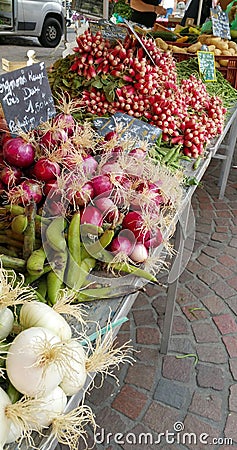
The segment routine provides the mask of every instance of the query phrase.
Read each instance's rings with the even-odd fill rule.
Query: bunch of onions
[[[14,271],[5,270],[0,264],[0,340],[5,339],[13,329],[14,321],[14,315],[11,309],[18,305],[31,302],[35,298],[35,294],[33,289],[29,286],[24,286],[24,277],[22,276],[19,282]]]
[[[6,392],[0,387],[0,418],[1,422],[0,433],[0,450],[3,450],[4,445],[17,441],[20,446],[23,439],[26,439],[29,448],[36,448],[32,434],[33,431],[42,434],[43,431],[51,425],[52,433],[58,440],[61,444],[67,443],[70,450],[77,448],[80,437],[86,442],[85,437],[85,425],[90,424],[95,430],[96,424],[91,408],[83,404],[66,414],[64,412],[67,402],[67,398],[61,387],[57,387],[46,396],[32,398],[22,397],[19,401],[12,403]]]

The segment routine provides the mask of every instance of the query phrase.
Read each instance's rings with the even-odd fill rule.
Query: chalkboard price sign
[[[10,72],[6,74],[0,75],[0,100],[2,107],[9,129],[11,133],[16,133],[20,130],[26,132],[37,127],[39,124],[48,120],[55,115],[55,110],[53,98],[49,84],[44,62],[41,62],[27,67]]]
[[[98,31],[100,31],[105,39],[107,39],[112,42],[115,42],[119,40],[123,41],[127,34],[127,30],[126,27],[120,25],[114,24],[112,22],[102,19],[96,22],[91,21],[90,20],[89,25],[91,32],[95,34]]]
[[[216,36],[220,37],[224,39],[231,39],[230,28],[228,16],[226,12],[222,11],[221,7],[217,4],[216,8],[211,8],[210,13],[211,11],[212,29],[213,35]]]
[[[197,54],[198,57],[199,71],[205,81],[216,81],[215,61],[215,57],[213,52],[202,51],[198,51]]]
[[[154,143],[159,137],[161,133],[161,129],[145,122],[123,113],[117,112],[112,117],[108,119],[104,118],[98,118],[94,120],[94,125],[100,134],[104,136],[110,131],[114,131],[117,127],[120,131],[121,139],[134,139],[134,141],[146,141],[149,143]]]

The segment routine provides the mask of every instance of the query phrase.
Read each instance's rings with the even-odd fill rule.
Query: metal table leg
[[[173,258],[171,270],[169,276],[170,282],[167,291],[167,300],[165,314],[162,337],[161,340],[160,353],[165,354],[167,353],[172,330],[173,319],[175,307],[177,290],[178,286],[179,278],[182,268],[183,257],[184,251],[184,247],[187,236],[187,226],[189,222],[190,202],[187,202],[184,210],[177,223],[176,231],[174,248],[176,253]]]
[[[233,157],[235,149],[237,134],[237,120],[235,119],[232,124],[230,128],[228,138],[227,145],[222,146],[225,148],[226,153],[223,155],[219,155],[218,153],[214,155],[214,158],[221,159],[223,160],[222,164],[220,177],[219,181],[220,189],[219,195],[219,199],[222,199],[224,196],[227,183]]]

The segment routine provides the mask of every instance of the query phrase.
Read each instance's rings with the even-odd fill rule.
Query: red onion
[[[19,168],[7,166],[4,166],[0,173],[0,179],[6,186],[11,187],[12,187],[20,182],[22,176],[22,172]]]
[[[94,190],[92,185],[90,182],[86,182],[78,191],[72,193],[72,197],[70,194],[69,197],[71,198],[71,202],[75,202],[76,205],[80,206],[84,206],[94,198]]]
[[[75,126],[75,121],[72,115],[71,114],[61,113],[54,117],[53,122],[59,128],[63,128],[64,130],[70,138],[73,135]]]
[[[26,142],[20,137],[17,137],[6,140],[3,146],[3,155],[6,162],[11,165],[17,167],[24,168],[28,167],[33,164],[35,155],[35,151],[31,144]]]
[[[62,143],[66,142],[68,138],[68,136],[64,129],[51,129],[53,130],[49,130],[44,134],[43,134],[40,140],[41,145],[47,148],[51,148],[51,147],[60,145]]]
[[[106,175],[99,175],[95,177],[90,180],[93,186],[95,197],[101,194],[105,194],[109,195],[111,192],[113,188],[113,185],[111,181],[109,176],[105,174]]]
[[[133,233],[128,230],[121,230],[118,236],[113,239],[110,245],[109,249],[112,253],[116,254],[121,252],[129,256],[133,250],[135,243]]]
[[[43,188],[43,192],[46,197],[51,191],[51,189],[53,193],[57,188],[58,190],[58,181],[55,179],[53,179],[48,181],[44,184]]]
[[[58,189],[56,190],[52,189],[48,194],[46,201],[44,205],[44,212],[46,212],[46,216],[50,217],[51,216],[64,216],[68,205],[67,201],[64,202],[62,198],[62,194]]]
[[[125,215],[125,216],[122,223],[122,228],[124,229],[128,229],[132,231],[137,241],[137,242],[141,242],[143,243],[148,239],[150,238],[150,232],[145,230],[144,227],[144,223],[143,219],[141,215],[138,211],[132,211]]]
[[[87,156],[83,156],[83,161],[82,165],[84,173],[88,175],[89,174],[94,175],[96,171],[98,166],[98,164],[94,157],[90,155],[85,155]]]
[[[81,223],[84,224],[88,223],[89,224],[93,224],[97,226],[102,226],[103,222],[103,217],[100,211],[95,207],[91,205],[88,205],[82,214],[81,219]]]
[[[107,133],[104,137],[105,141],[107,141],[111,140],[116,137],[118,137],[118,135],[116,131],[114,130],[115,131],[111,131]]]
[[[145,247],[148,248],[155,248],[159,246],[162,243],[163,239],[162,234],[160,230],[161,229],[156,229],[156,231],[150,235],[149,239],[147,239],[144,243]]]
[[[103,213],[103,217],[105,221],[110,223],[116,221],[114,220],[118,220],[119,214],[117,206],[115,204],[110,198],[106,197],[100,197],[102,198],[97,198],[94,202],[96,207]]]
[[[28,179],[30,180],[25,180],[19,185],[9,190],[9,197],[10,201],[16,199],[25,206],[29,204],[30,204],[31,201],[35,201],[33,202],[38,203],[42,200],[42,186],[36,180]]]
[[[38,180],[47,182],[48,181],[52,180],[54,177],[55,179],[57,175],[60,175],[60,168],[59,164],[48,159],[49,158],[42,157],[34,165],[32,173]]]
[[[142,159],[142,160],[146,158],[146,150],[145,150],[141,148],[135,148],[129,152],[129,156],[130,155],[136,158],[137,159]]]

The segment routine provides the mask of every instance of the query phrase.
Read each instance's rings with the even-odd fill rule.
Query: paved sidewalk
[[[99,426],[97,443],[94,448],[98,450],[142,450],[157,449],[164,450],[191,449],[200,450],[205,448],[212,449],[232,450],[237,448],[237,291],[237,169],[232,169],[229,179],[224,200],[218,200],[217,176],[220,168],[219,162],[213,161],[203,180],[203,188],[198,188],[192,200],[196,218],[196,239],[192,256],[180,279],[171,343],[167,355],[160,355],[159,350],[165,304],[165,296],[155,287],[148,285],[145,293],[140,293],[129,315],[129,321],[122,328],[118,338],[120,343],[131,338],[135,349],[140,351],[135,355],[136,363],[132,366],[125,364],[115,374],[119,377],[120,387],[111,376],[107,378],[102,388],[92,390],[85,400],[93,409]],[[167,438],[157,433],[174,432],[176,427],[176,434],[169,434]],[[147,433],[147,443],[141,433]]]

